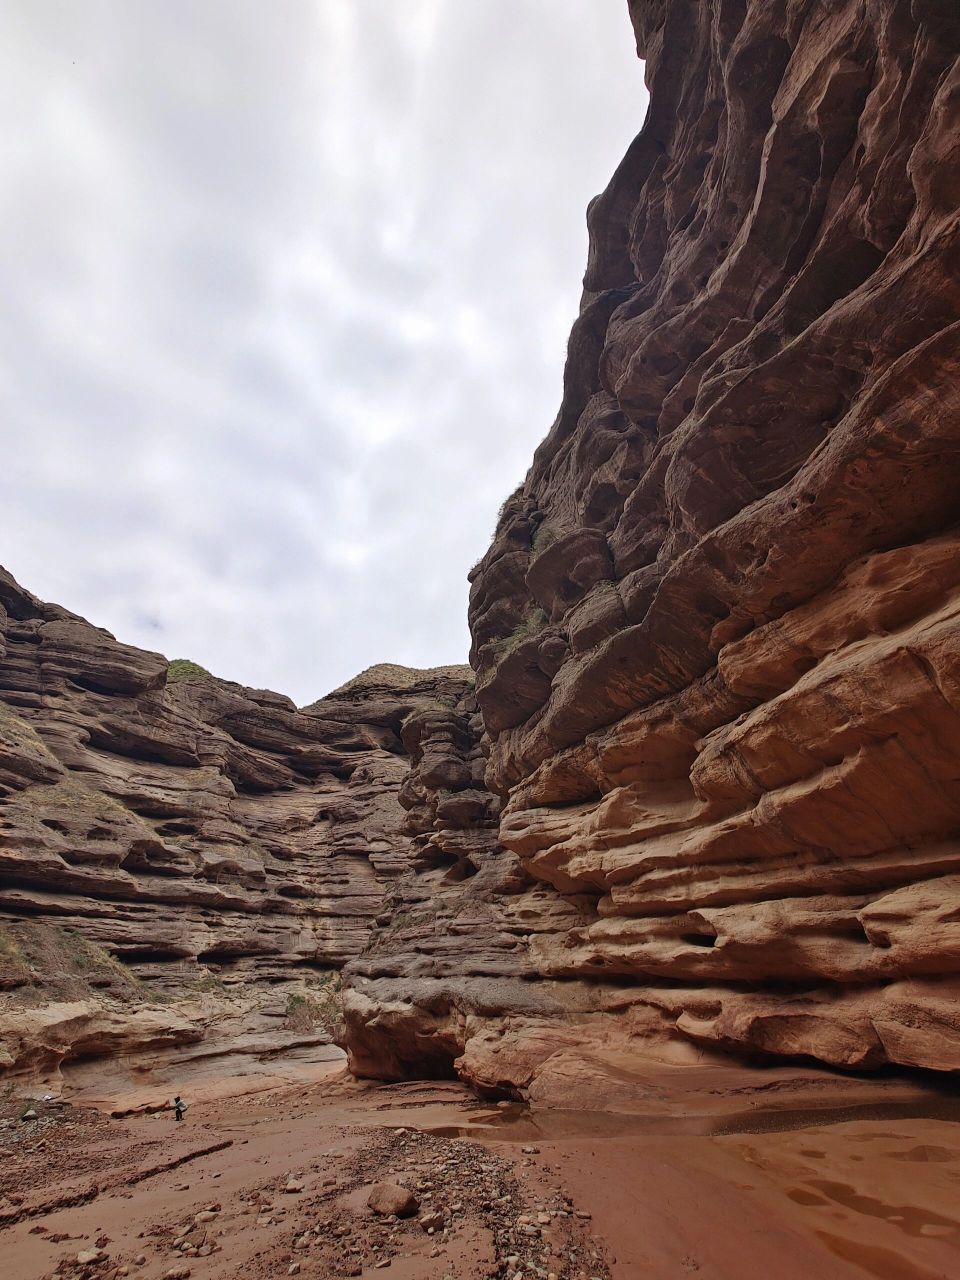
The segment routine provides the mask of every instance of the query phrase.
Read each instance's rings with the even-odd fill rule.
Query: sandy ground
[[[955,1280],[960,1274],[960,1104],[942,1093],[874,1102],[853,1109],[658,1116],[531,1112],[480,1104],[457,1085],[370,1086],[351,1081],[334,1062],[310,1080],[262,1080],[257,1092],[238,1095],[229,1081],[194,1098],[184,1124],[175,1124],[168,1111],[111,1117],[110,1108],[36,1103],[36,1119],[19,1119],[25,1104],[7,1100],[0,1136],[0,1269],[6,1280],[129,1276],[147,1280],[224,1280],[228,1278],[386,1276],[415,1280],[521,1277],[525,1280],[674,1280],[845,1280]],[[406,1184],[419,1200],[419,1214],[402,1220],[374,1216],[366,1204],[371,1184],[382,1180]]]

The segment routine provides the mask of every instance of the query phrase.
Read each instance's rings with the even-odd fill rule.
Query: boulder
[[[379,1216],[394,1216],[398,1218],[412,1217],[418,1212],[419,1203],[414,1193],[404,1186],[391,1182],[380,1182],[372,1186],[367,1201],[369,1208]]]

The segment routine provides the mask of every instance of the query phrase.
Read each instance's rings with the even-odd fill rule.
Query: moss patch
[[[514,649],[527,638],[536,634],[545,626],[548,620],[545,611],[538,606],[531,609],[522,621],[517,624],[507,636],[495,642],[495,650],[499,657]]]
[[[538,554],[543,551],[553,543],[556,542],[561,535],[556,529],[545,523],[541,523],[537,528],[533,536],[531,544],[531,550]]]
[[[382,663],[368,668],[330,693],[327,697],[348,693],[358,693],[379,688],[394,690],[406,690],[426,681],[443,677],[471,683],[474,675],[468,664],[453,665],[427,669],[411,668],[396,664]]]
[[[211,673],[199,664],[187,659],[179,658],[170,660],[167,670],[167,683],[195,681],[206,677],[210,677]]]

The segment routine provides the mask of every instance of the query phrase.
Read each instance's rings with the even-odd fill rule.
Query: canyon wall
[[[482,1089],[582,1102],[583,1063],[611,1095],[649,1059],[682,1063],[720,1051],[871,1069],[885,1064],[960,1069],[960,8],[948,0],[631,0],[630,11],[651,97],[647,119],[606,189],[588,209],[589,253],[581,310],[570,337],[561,408],[523,483],[505,504],[492,546],[472,573],[470,616],[479,713],[423,721],[419,745],[449,762],[452,783],[431,767],[411,784],[422,856],[401,888],[396,914],[348,968],[347,1039],[357,1070],[391,1074],[456,1069]],[[476,786],[478,748],[486,758],[487,802]]]
[[[0,570],[0,1070],[54,1071],[75,1057],[197,1042],[209,1053],[212,1035],[234,1048],[244,1041],[252,1053],[291,1051],[312,1038],[306,1011],[326,1006],[340,965],[359,953],[391,887],[409,865],[410,839],[401,830],[397,792],[410,767],[400,735],[406,718],[419,709],[451,707],[471,688],[466,666],[420,672],[393,666],[374,667],[330,696],[300,711],[282,695],[220,681],[190,662],[177,662],[128,646],[62,608],[40,602]],[[313,1038],[330,1039],[322,1026]]]
[[[309,708],[131,647],[0,575],[0,1072],[55,1081],[65,1064],[114,1053],[142,1067],[154,1052],[293,1057],[327,1041],[343,966],[342,1038],[357,1073],[395,1078],[458,1073],[484,1092],[578,1107],[660,1096],[671,1072],[738,1059],[960,1070],[960,12],[953,0],[632,0],[630,12],[651,95],[645,126],[588,214],[589,255],[582,305],[570,338],[560,412],[521,486],[506,500],[491,548],[471,573],[472,668],[375,667]]]

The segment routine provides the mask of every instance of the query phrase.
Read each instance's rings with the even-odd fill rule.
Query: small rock
[[[27,1121],[37,1119],[37,1112],[33,1109],[29,1109],[20,1117],[22,1121]]]
[[[164,1280],[188,1280],[191,1275],[191,1270],[189,1266],[183,1265],[177,1265],[164,1272]]]
[[[304,1189],[304,1182],[294,1179],[289,1179],[283,1189],[286,1194],[300,1194]]]
[[[301,1265],[299,1262],[294,1262],[289,1265],[287,1272],[288,1275],[296,1275],[300,1273]]]
[[[417,1198],[408,1188],[389,1182],[373,1184],[367,1201],[369,1208],[380,1216],[393,1215],[399,1218],[411,1217],[417,1213],[419,1206]]]
[[[105,1259],[105,1255],[101,1249],[81,1250],[76,1256],[76,1261],[78,1265],[83,1266],[93,1265],[102,1263]]]
[[[535,1146],[523,1146],[521,1149],[522,1153],[528,1155],[533,1155],[540,1154],[540,1149]]]
[[[197,1213],[194,1218],[195,1223],[205,1223],[215,1220],[217,1215],[215,1211],[209,1210],[203,1210]]]

